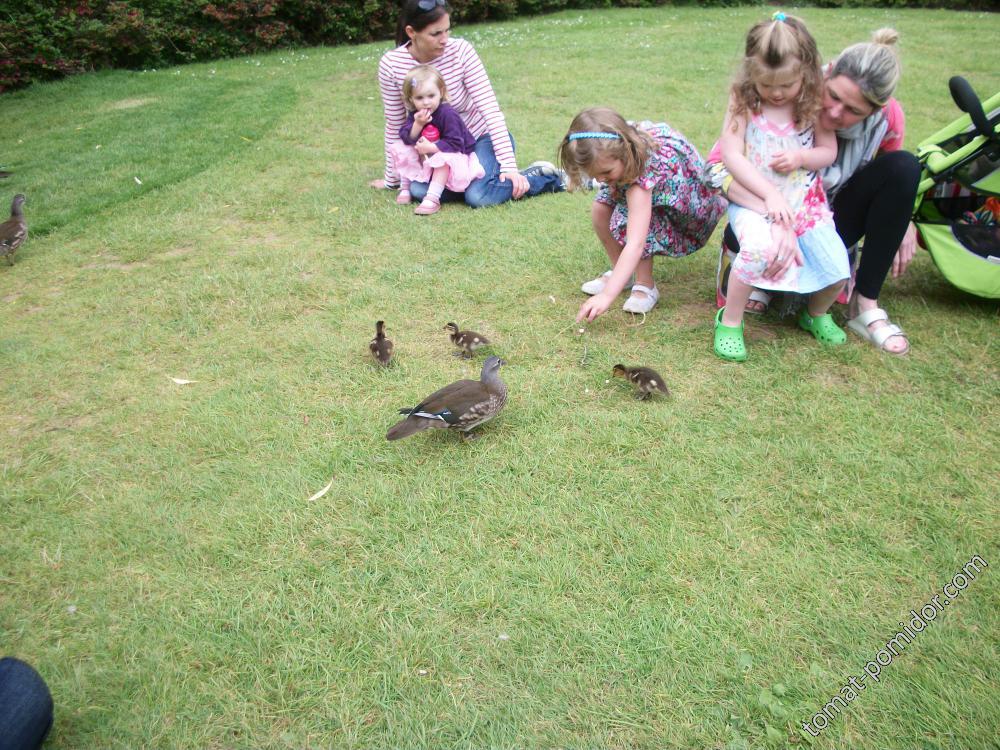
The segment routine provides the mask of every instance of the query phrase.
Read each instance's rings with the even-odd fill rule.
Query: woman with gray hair
[[[894,278],[903,274],[916,249],[916,231],[911,219],[921,169],[915,155],[901,150],[905,121],[901,107],[892,97],[900,76],[900,64],[895,46],[899,36],[893,29],[879,29],[870,41],[849,46],[825,69],[822,108],[819,117],[824,126],[836,130],[838,150],[836,161],[823,171],[823,182],[833,213],[837,231],[847,248],[864,239],[853,291],[848,303],[848,328],[883,352],[900,355],[909,351],[909,343],[904,333],[877,304],[879,295],[890,270]],[[732,201],[758,212],[767,213],[762,201],[715,166],[712,178]],[[781,277],[796,260],[793,234],[787,241],[790,252],[778,252],[765,273],[769,277]],[[764,312],[768,299],[766,294],[755,293],[748,305],[748,312]],[[738,240],[727,226],[723,247],[738,253]]]

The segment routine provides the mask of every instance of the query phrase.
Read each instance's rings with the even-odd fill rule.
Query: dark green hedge
[[[113,67],[146,68],[262,51],[278,47],[361,43],[393,36],[398,0],[145,0],[0,0],[0,92],[77,72]],[[568,8],[665,5],[669,0],[450,0],[456,19],[466,23],[550,12]],[[966,8],[991,8],[995,0],[815,0],[820,6],[873,5]],[[740,0],[674,0],[675,4],[736,5]]]

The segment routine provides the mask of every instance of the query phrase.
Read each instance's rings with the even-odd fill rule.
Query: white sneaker
[[[625,302],[622,309],[627,312],[639,314],[644,314],[650,312],[658,302],[659,294],[655,285],[651,288],[636,283],[632,288],[633,292]],[[641,292],[646,295],[643,297],[637,297],[634,292]]]
[[[581,291],[592,296],[600,293],[604,291],[608,279],[611,275],[613,271],[609,270],[600,276],[588,281],[581,285]],[[633,288],[633,281],[629,281],[624,288]]]

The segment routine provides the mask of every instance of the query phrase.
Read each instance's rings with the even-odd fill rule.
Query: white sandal
[[[772,298],[772,294],[764,290],[753,288],[749,296],[748,303],[757,303],[763,306],[759,309],[746,307],[745,310],[746,314],[762,315],[768,311]]]
[[[659,298],[659,294],[655,284],[652,288],[639,284],[634,284],[632,288],[632,293],[625,302],[622,309],[627,312],[639,314],[644,314],[650,312],[657,303]],[[637,297],[634,292],[640,292],[645,294],[645,297]]]
[[[599,294],[604,291],[608,280],[612,274],[612,270],[608,270],[601,275],[581,285],[581,291],[591,296]],[[633,282],[629,281],[625,287],[627,289],[633,287]]]
[[[847,321],[847,326],[856,334],[870,343],[880,351],[897,356],[905,355],[909,350],[909,344],[908,337],[898,325],[890,323],[887,312],[880,308],[875,308],[860,313],[855,317]],[[884,343],[893,336],[901,336],[906,340],[907,346],[903,351],[896,352],[885,349]],[[873,330],[868,327],[871,323],[885,320],[887,324]]]

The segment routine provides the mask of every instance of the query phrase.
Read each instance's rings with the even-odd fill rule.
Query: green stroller
[[[920,244],[929,251],[938,269],[951,284],[974,295],[991,299],[1000,299],[1000,92],[981,103],[968,81],[956,75],[948,81],[952,99],[965,114],[918,145],[917,154],[923,168],[914,214]]]

